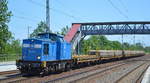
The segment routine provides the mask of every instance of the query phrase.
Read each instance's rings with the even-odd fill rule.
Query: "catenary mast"
[[[50,32],[50,11],[49,4],[49,0],[46,0],[46,23],[47,27],[46,32]]]

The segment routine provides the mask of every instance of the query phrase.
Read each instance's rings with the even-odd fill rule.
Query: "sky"
[[[149,11],[150,5],[149,6],[150,0],[50,0],[50,29],[54,32],[60,31],[63,27],[67,26],[71,27],[71,23],[75,23],[84,22],[82,23],[89,22],[107,22],[126,21],[150,21],[150,9]],[[29,30],[31,34],[33,31],[37,26],[37,24],[41,21],[45,21],[46,17],[46,12],[45,6],[46,0],[8,0],[8,7],[10,11],[12,11],[13,17],[12,15],[11,20],[9,24],[9,29],[13,34],[15,38],[20,40],[25,39],[28,37],[28,27],[30,27]],[[143,44],[145,46],[150,46],[150,40],[149,35],[135,35],[135,43],[139,42]],[[124,35],[124,37],[123,41],[132,44],[134,43],[134,35]],[[121,36],[122,35],[108,35],[110,36],[105,36],[110,40],[122,41]]]

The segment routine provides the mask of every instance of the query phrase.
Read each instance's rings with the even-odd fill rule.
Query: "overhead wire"
[[[32,19],[22,16],[18,16],[14,15],[12,16],[19,19],[26,20],[32,22],[38,21],[33,19]]]
[[[17,12],[14,9],[12,11],[15,11],[15,13],[17,13],[17,15],[16,14],[13,14],[13,16],[21,19],[26,19],[27,20],[28,19],[28,20],[34,20],[35,21],[35,18],[36,20],[41,19],[40,17],[37,17],[37,16],[33,16],[34,17],[34,19],[33,18],[25,17],[24,15],[25,15],[25,13],[19,10],[19,11],[17,10]],[[18,16],[19,15],[19,16]],[[23,16],[22,16],[23,15]]]
[[[74,19],[75,20],[81,19],[80,18],[69,14],[60,10],[52,8],[50,8],[51,10],[55,12],[60,13],[69,17]]]
[[[74,19],[74,20],[78,20],[82,18],[75,16],[74,16],[70,14],[55,8],[51,8],[50,6],[50,10],[54,11],[55,12],[60,13],[64,15]],[[26,0],[30,2],[31,2],[31,3],[39,6],[45,8],[45,5],[32,0]]]
[[[59,12],[69,16],[70,17],[76,19],[76,17],[64,12],[56,9],[50,8],[53,10],[57,12]],[[65,7],[63,8],[67,7],[58,0],[54,0],[63,7]],[[71,11],[70,12],[76,11],[69,8]]]
[[[128,11],[128,10],[126,6],[125,5],[122,0],[118,0],[119,2],[122,6],[127,13]]]
[[[122,6],[126,13],[127,12],[128,14],[128,9],[127,8],[123,2],[122,0],[118,0],[119,2]],[[134,32],[133,37],[133,46],[137,45],[136,44],[135,42],[136,40],[135,39],[136,37]],[[136,48],[132,49],[135,50],[135,49]],[[131,16],[130,17],[131,19]]]
[[[129,12],[128,8],[127,7],[122,0],[118,0],[118,1],[121,5],[123,7],[124,13],[125,11],[127,15]],[[130,18],[129,17],[127,18],[132,20],[134,19],[134,17],[130,15]]]
[[[53,0],[56,1],[58,4],[60,4],[60,6],[66,9],[66,5],[63,4],[60,0]],[[69,12],[79,12],[75,10],[70,8],[69,9],[67,8],[67,9]],[[80,15],[80,17],[78,17],[79,19],[89,19],[89,18],[85,18],[85,16],[82,16]],[[82,18],[79,18],[82,17]],[[84,17],[84,18],[83,18]]]
[[[111,0],[107,0],[112,6],[113,8],[117,10],[119,14],[123,16],[127,19],[128,19],[130,18],[126,15],[116,6],[115,5]]]
[[[107,0],[112,6],[114,9],[118,11],[118,13],[127,19],[129,19],[129,17],[125,14],[123,13],[125,12],[121,12],[123,11],[119,9],[111,0]],[[124,37],[123,33],[121,37],[122,41],[122,50],[124,50],[124,43],[123,45],[124,41],[124,39],[123,41]],[[120,2],[121,4],[123,3],[121,2]]]
[[[39,6],[45,8],[45,5],[32,0],[27,0],[27,1],[31,2],[31,3]]]
[[[18,14],[17,15],[16,14],[15,15],[13,14],[13,17],[17,18],[17,19],[21,19],[26,21],[35,22],[35,21],[38,21],[39,18],[41,19],[40,17],[37,17],[37,16],[33,16],[34,18],[30,18],[25,16],[25,13],[22,11],[20,10],[15,11],[15,9],[12,9],[12,11],[13,11]],[[32,0],[28,0],[32,2]],[[40,5],[40,4],[36,3],[36,4]],[[42,5],[41,5],[42,6]],[[22,16],[23,15],[23,16]]]
[[[63,14],[64,15],[74,19],[75,20],[79,20],[80,18],[67,13],[58,9],[57,9],[50,7],[50,11],[54,11],[54,12]],[[26,0],[29,2],[40,7],[44,8],[47,7],[43,4],[39,2],[32,0]],[[54,22],[55,25],[59,23],[57,23],[55,24]]]

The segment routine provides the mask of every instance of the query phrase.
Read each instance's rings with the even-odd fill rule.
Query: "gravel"
[[[94,76],[90,77],[80,81],[76,81],[79,83],[115,83],[116,81],[117,80],[123,76],[130,71],[134,69],[138,66],[142,64],[144,62],[141,61],[139,62],[138,62],[133,63],[135,64],[129,63],[125,65],[123,65],[119,67],[115,68],[112,70],[107,71],[100,74],[98,74]]]

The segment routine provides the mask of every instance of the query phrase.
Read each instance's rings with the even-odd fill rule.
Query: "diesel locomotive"
[[[88,64],[90,65],[92,63],[99,63],[103,60],[107,59],[108,60],[114,58],[124,58],[126,57],[141,56],[146,54],[142,51],[133,51],[111,50],[90,50],[88,55],[72,55],[72,51],[71,53],[72,48],[71,44],[65,41],[62,36],[56,34],[50,33],[41,33],[35,38],[24,39],[22,45],[22,55],[21,59],[16,61],[16,64],[17,68],[22,72],[20,73],[35,74],[39,74],[43,75],[47,74],[51,72],[62,71],[66,71],[77,66],[81,64]]]
[[[65,69],[71,68],[70,67],[72,63],[71,50],[71,44],[66,42],[63,38],[62,36],[56,34],[50,33],[40,33],[42,34],[37,34],[39,35],[35,38],[25,39],[23,40],[22,49],[22,55],[21,59],[16,61],[17,68],[22,72],[20,73],[37,73],[44,74],[50,72],[48,71],[53,71]]]

